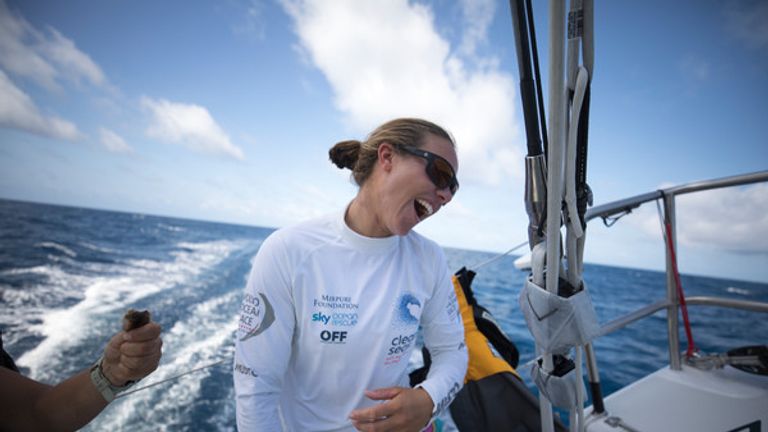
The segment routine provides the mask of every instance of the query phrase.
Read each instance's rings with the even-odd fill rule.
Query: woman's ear
[[[378,162],[386,172],[391,171],[392,167],[395,153],[394,147],[387,142],[382,142],[378,147],[377,151],[378,153]]]

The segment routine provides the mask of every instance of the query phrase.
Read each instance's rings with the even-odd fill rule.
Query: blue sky
[[[385,1],[49,1],[0,1],[0,197],[14,199],[275,227],[343,208],[356,191],[347,174],[328,163],[327,151],[336,141],[363,138],[373,127],[393,117],[421,116],[443,124],[457,138],[462,189],[451,204],[416,229],[446,246],[500,252],[524,240],[527,222],[522,200],[524,142],[513,40],[508,2],[483,0]],[[588,176],[597,204],[679,183],[765,170],[768,162],[768,10],[766,1],[596,2],[596,58],[593,85]],[[728,191],[679,198],[680,271],[768,282],[768,185],[756,185]],[[661,270],[664,260],[655,205],[643,207],[609,230],[594,222],[588,229],[586,261]],[[536,1],[541,66],[546,69],[546,2]]]

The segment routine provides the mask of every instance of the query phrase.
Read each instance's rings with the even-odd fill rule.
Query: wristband
[[[98,361],[90,368],[90,377],[92,382],[107,402],[112,402],[119,393],[125,391],[138,381],[128,381],[124,386],[116,386],[111,383],[104,374],[102,367],[103,357],[100,357]]]

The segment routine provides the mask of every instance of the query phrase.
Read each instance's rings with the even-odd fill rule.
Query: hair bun
[[[356,140],[348,140],[339,142],[332,147],[329,151],[329,158],[340,170],[345,168],[353,170],[359,156],[361,145],[360,141]]]

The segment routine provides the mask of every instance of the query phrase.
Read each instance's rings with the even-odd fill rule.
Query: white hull
[[[606,414],[588,417],[586,429],[591,432],[632,430],[652,432],[679,431],[755,432],[768,430],[768,377],[747,373],[731,367],[706,371],[685,365],[676,372],[666,367],[616,392],[605,399]]]

